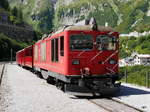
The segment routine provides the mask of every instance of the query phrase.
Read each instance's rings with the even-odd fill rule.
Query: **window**
[[[34,56],[36,62],[38,59],[38,47],[39,46],[35,45],[34,50],[34,54],[35,58]]]
[[[25,52],[25,56],[32,56],[32,48],[27,48]]]
[[[58,39],[53,39],[51,42],[51,60],[54,62],[58,62],[59,61],[58,52]]]
[[[54,56],[55,58],[54,54],[55,56],[54,51],[54,38],[51,42],[51,60],[54,61]]]
[[[60,38],[60,56],[64,56],[64,37],[62,35]]]
[[[44,42],[45,43],[41,43],[41,61],[46,61],[46,43]]]
[[[97,49],[100,50],[115,50],[116,48],[116,42],[117,42],[115,37],[113,37],[106,35],[99,35],[99,37],[98,35],[96,39]]]
[[[71,35],[70,40],[70,49],[73,50],[89,50],[93,49],[93,39],[92,35],[82,34],[78,34],[74,35]]]

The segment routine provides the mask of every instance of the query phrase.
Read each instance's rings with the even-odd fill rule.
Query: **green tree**
[[[18,17],[18,11],[17,7],[14,7],[12,10],[12,15],[16,17]]]
[[[0,0],[0,6],[5,9],[8,10],[9,10],[9,4],[7,0]]]
[[[18,11],[18,12],[17,16],[21,24],[23,21],[23,13],[21,7]]]

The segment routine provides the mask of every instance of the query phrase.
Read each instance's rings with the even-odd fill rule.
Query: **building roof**
[[[150,58],[150,55],[148,54],[139,54],[135,56],[138,56],[136,57],[143,58]]]

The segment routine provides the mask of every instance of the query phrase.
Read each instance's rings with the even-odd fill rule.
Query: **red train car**
[[[33,46],[28,46],[30,47],[25,48],[22,50],[16,53],[16,60],[17,64],[24,67],[28,67],[33,68],[33,56],[34,58],[33,53]]]
[[[66,27],[61,30],[51,34],[46,38],[44,38],[33,45],[31,51],[33,48],[33,56],[30,55],[31,60],[29,61],[30,63],[32,59],[32,66],[34,70],[40,72],[44,78],[51,83],[55,83],[57,87],[63,89],[64,91],[72,93],[76,95],[81,94],[87,95],[92,94],[96,95],[99,94],[111,94],[118,90],[120,84],[114,83],[122,77],[118,72],[118,64],[119,42],[119,32],[114,32],[112,28],[108,27],[98,26],[94,22],[94,24],[79,25],[71,26]],[[26,49],[25,53],[30,50]],[[24,62],[28,61],[26,58]],[[30,65],[24,64],[28,67]]]
[[[16,53],[16,61],[19,66],[25,65],[24,64],[24,50],[25,49],[21,50],[20,51]]]
[[[34,58],[33,53],[33,46],[30,46],[24,49],[25,54],[24,52],[24,66],[28,67],[33,68],[33,63],[34,65],[33,58]]]

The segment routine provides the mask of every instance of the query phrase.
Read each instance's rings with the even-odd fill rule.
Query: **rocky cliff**
[[[103,25],[107,22],[109,26],[111,26],[115,28],[119,31],[123,33],[125,33],[136,30],[142,32],[140,31],[146,30],[150,30],[150,26],[149,28],[150,22],[150,0],[105,0],[58,0],[55,6],[55,26],[57,27],[64,24],[71,24],[75,22],[86,18],[95,17],[97,20],[99,25]]]
[[[49,32],[47,31],[51,30],[52,26],[53,12],[53,4],[57,3],[56,2],[56,0],[9,0],[10,5],[13,9],[13,7],[17,7],[17,8],[22,10],[23,11],[23,15],[24,21],[32,25],[35,30],[43,32]]]
[[[18,6],[16,7],[20,7],[23,11],[25,20],[26,21],[30,24],[32,24],[35,29],[40,30],[43,32],[48,32],[54,27],[59,27],[65,24],[72,24],[78,21],[82,20],[86,18],[94,17],[96,18],[99,25],[104,25],[107,21],[108,25],[113,27],[122,33],[126,33],[131,32],[135,30],[140,32],[148,30],[150,30],[150,0],[9,0],[11,7]]]

